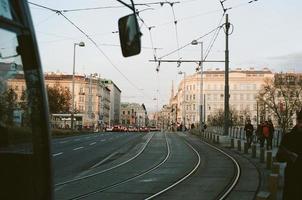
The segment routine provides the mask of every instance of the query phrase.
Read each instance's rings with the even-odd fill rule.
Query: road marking
[[[104,159],[97,163],[91,167],[89,168],[92,169],[99,166],[100,165],[108,160],[112,157],[116,155],[117,153],[118,155],[118,152],[114,152],[108,156]]]
[[[106,139],[102,139],[101,142],[106,141]]]
[[[97,143],[95,142],[93,142],[88,145],[93,145]]]
[[[66,143],[70,141],[62,141],[60,142],[61,144]]]
[[[73,149],[74,151],[77,150],[84,148],[85,147],[80,147]]]
[[[57,153],[52,155],[53,157],[58,156],[63,154],[63,152],[59,152],[61,153]]]

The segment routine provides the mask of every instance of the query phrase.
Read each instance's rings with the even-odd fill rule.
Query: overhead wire
[[[179,48],[172,51],[158,58],[159,62],[160,60],[161,59],[162,59],[182,49],[192,44],[191,43],[191,42],[188,43],[180,47]],[[209,35],[215,31],[222,26],[219,26],[211,30],[205,34],[195,39],[195,40],[199,40]]]
[[[204,60],[206,60],[214,44],[217,39],[221,29],[222,29],[223,25],[221,25],[223,18],[225,15],[225,14],[224,12],[220,20],[219,21],[218,26],[219,24],[219,28],[217,29],[216,30],[210,43],[207,49],[206,48],[206,52],[205,55]]]
[[[127,80],[127,82],[144,95],[147,96],[149,96],[142,92],[142,90],[135,85],[123,72],[118,69],[118,68],[113,62],[105,53],[93,39],[78,26],[65,15],[61,12],[61,11],[50,8],[45,6],[30,2],[27,3],[49,10],[56,13],[60,15],[64,18],[79,31],[92,43],[94,44],[94,45],[97,49],[106,59],[111,65],[113,67]]]
[[[177,48],[179,49],[179,39],[178,30],[176,17],[175,12],[173,5],[173,3],[170,3],[170,5],[172,10],[174,22],[175,31],[176,39]],[[178,55],[179,60],[180,58],[180,53],[181,52],[177,51]]]

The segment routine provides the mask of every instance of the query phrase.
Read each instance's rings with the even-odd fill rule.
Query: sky
[[[155,56],[159,58],[204,35],[224,23],[223,11],[219,0],[175,0],[172,8],[170,4],[145,6],[135,6],[140,11],[139,15],[144,22],[140,21],[142,36],[142,49],[141,54],[127,58],[123,57],[119,46],[118,25],[119,18],[131,13],[131,11],[114,0],[31,0],[31,2],[59,10],[68,10],[72,9],[115,6],[111,8],[92,10],[63,12],[66,16],[94,40],[100,46],[101,52],[79,31],[60,15],[45,9],[30,5],[31,12],[34,23],[37,38],[44,72],[57,72],[72,73],[73,55],[73,44],[82,41],[87,45],[83,48],[77,47],[76,52],[76,72],[83,74],[99,73],[102,77],[112,79],[122,91],[122,102],[131,102],[144,103],[149,112],[159,109],[162,105],[167,104],[171,93],[172,82],[173,80],[175,88],[182,78],[177,72],[181,70],[189,74],[195,73],[196,63],[183,63],[178,68],[177,63],[161,63],[159,72],[156,72],[157,63],[150,62]],[[232,25],[231,34],[229,38],[230,68],[253,68],[260,69],[267,67],[275,72],[284,71],[291,71],[302,72],[302,11],[302,0],[259,0],[251,3],[247,0],[226,0],[223,5],[228,8],[229,20]],[[191,59],[198,60],[201,56],[201,45],[189,45],[163,59]],[[224,60],[225,38],[224,30],[222,28],[208,55],[207,60]],[[197,41],[204,43],[204,56],[214,36],[213,33]],[[204,69],[217,68],[224,69],[224,63],[204,63]],[[133,0],[137,4],[142,3],[159,2],[159,0]],[[147,27],[153,27],[150,32]],[[152,47],[156,48],[155,55]],[[128,4],[129,0],[125,0]]]

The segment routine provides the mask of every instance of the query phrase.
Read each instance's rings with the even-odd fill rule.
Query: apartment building
[[[121,106],[121,124],[125,126],[129,126],[144,127],[148,125],[148,118],[146,109],[143,103],[142,105],[141,105],[137,103],[122,103]]]
[[[175,109],[173,114],[176,115],[176,120],[178,124],[185,122],[187,127],[191,124],[195,124],[199,123],[200,116],[199,115],[200,105],[203,105],[203,118],[207,121],[210,116],[215,114],[220,109],[224,110],[224,84],[225,86],[224,70],[216,69],[209,69],[203,72],[202,80],[200,72],[195,73],[191,75],[186,76],[186,78],[181,80],[178,86],[177,91],[170,99],[170,103]],[[256,123],[257,111],[257,95],[265,79],[270,79],[274,77],[274,75],[267,67],[260,70],[252,68],[246,69],[237,68],[229,71],[230,107],[238,112],[241,116],[248,117],[253,120],[253,123]],[[201,87],[202,89],[202,99],[201,96]]]
[[[75,75],[74,82],[74,102],[75,112],[74,116],[75,122],[75,127],[80,128],[84,127],[95,128],[105,126],[109,123],[110,101],[110,89],[106,85],[102,83],[102,79],[96,74],[87,76],[81,75]],[[59,85],[64,88],[67,88],[72,95],[72,75],[68,74],[58,73],[45,73],[45,83],[47,87],[55,87]],[[53,127],[64,128],[69,128],[71,123],[70,113],[53,113],[51,118]],[[21,100],[20,99],[25,86],[25,81],[22,74],[20,74],[9,80],[8,83],[10,88],[13,88],[17,95],[17,99]]]
[[[115,83],[111,80],[106,79],[102,79],[102,83],[103,83],[109,88],[110,92],[110,125],[119,125],[121,122],[120,118],[121,116],[121,91]]]

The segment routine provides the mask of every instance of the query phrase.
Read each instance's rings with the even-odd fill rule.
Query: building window
[[[123,115],[125,115],[125,111],[123,111]]]
[[[193,100],[195,100],[195,94],[193,94]]]
[[[244,99],[244,95],[242,94],[240,94],[240,100],[243,100]]]
[[[193,109],[195,112],[196,107],[195,109],[195,104],[193,104]]]
[[[195,83],[193,86],[193,90],[195,90]]]

